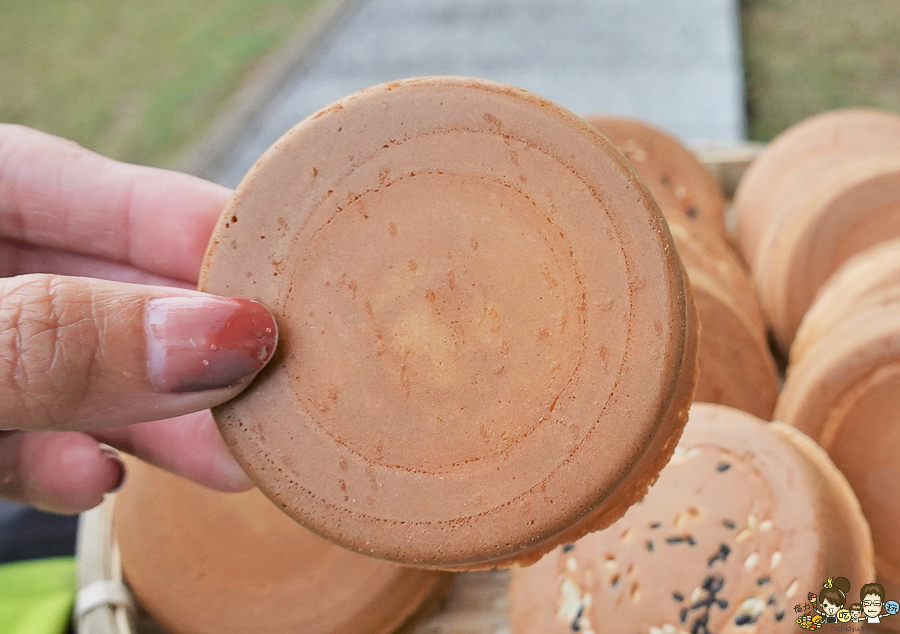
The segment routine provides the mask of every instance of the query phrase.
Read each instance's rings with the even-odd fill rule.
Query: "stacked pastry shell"
[[[900,117],[879,111],[855,109],[826,113],[809,119],[778,136],[749,168],[736,193],[734,203],[737,225],[737,243],[750,267],[766,318],[782,351],[787,352],[803,316],[822,284],[852,255],[900,233]]]
[[[646,123],[613,117],[588,117],[587,121],[608,137],[629,160],[656,199],[668,222],[675,244],[691,283],[701,325],[699,352],[699,376],[694,401],[726,404],[768,420],[773,412],[780,382],[776,366],[768,345],[766,328],[753,285],[740,259],[726,239],[724,216],[725,199],[716,180],[691,151],[670,135]]]
[[[609,116],[587,116],[586,121],[599,130],[621,151],[640,175],[642,180],[653,195],[667,220],[671,222],[677,219],[685,221],[690,225],[702,225],[723,239],[727,237],[725,218],[726,201],[719,184],[713,174],[702,165],[691,151],[676,138],[658,128],[638,120]]]
[[[876,246],[849,259],[825,285],[804,318],[791,351],[791,360],[784,388],[777,405],[776,416],[810,435],[822,445],[851,483],[871,526],[875,545],[877,575],[890,598],[900,595],[900,550],[897,539],[897,527],[900,523],[900,503],[896,495],[896,484],[900,471],[900,427],[897,423],[900,410],[900,241],[892,240]],[[883,624],[898,629],[891,618]]]

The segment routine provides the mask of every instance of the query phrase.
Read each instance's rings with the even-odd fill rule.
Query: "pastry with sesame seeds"
[[[667,133],[645,122],[615,116],[587,116],[586,121],[595,127],[615,145],[630,161],[659,204],[663,213],[670,222],[674,219],[702,225],[723,239],[727,236],[725,221],[725,197],[718,182],[714,176],[687,147]]]
[[[530,567],[513,570],[509,604],[512,634],[596,634],[609,631],[628,633],[683,634],[796,631],[794,608],[807,588],[820,587],[823,578],[841,573],[856,579],[872,579],[873,559],[870,531],[849,485],[821,448],[797,430],[781,423],[767,423],[742,411],[719,405],[695,404],[677,451],[645,498],[608,529],[583,537],[567,552],[558,549]]]

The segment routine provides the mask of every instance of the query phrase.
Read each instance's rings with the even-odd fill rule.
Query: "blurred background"
[[[900,113],[900,3],[896,0],[491,0],[13,0],[0,0],[0,121],[24,124],[68,138],[106,155],[131,162],[182,169],[233,186],[266,147],[301,118],[353,91],[391,79],[428,74],[463,74],[509,82],[542,94],[581,115],[604,113],[636,116],[670,131],[689,143],[733,145],[748,140],[764,142],[812,113],[848,106],[871,106]],[[0,536],[16,536],[15,543],[2,542],[0,562],[71,550],[76,520],[57,517],[38,526],[38,512],[0,503]]]
[[[819,111],[853,105],[867,105],[900,112],[900,4],[894,0],[489,0],[197,0],[188,3],[175,0],[1,0],[0,5],[0,121],[22,123],[75,140],[102,153],[131,162],[185,169],[232,186],[273,140],[303,117],[349,92],[390,79],[427,74],[465,74],[506,81],[540,93],[579,113],[629,114],[652,122],[695,144],[729,144],[745,139],[766,141],[791,124]]]
[[[261,153],[288,128],[318,109],[351,92],[392,79],[431,74],[471,75],[507,82],[532,90],[580,114],[630,115],[654,123],[693,145],[730,145],[769,140],[789,126],[817,112],[851,106],[869,106],[900,113],[900,0],[57,0],[0,0],[0,122],[19,123],[65,137],[106,155],[129,162],[181,169],[233,187]],[[51,516],[0,501],[0,563],[73,553],[76,518]]]

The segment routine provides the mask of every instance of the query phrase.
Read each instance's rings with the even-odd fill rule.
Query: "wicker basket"
[[[77,634],[167,634],[136,606],[123,580],[112,524],[114,496],[107,496],[106,501],[98,507],[82,515],[79,525],[77,547],[78,569],[78,593],[74,609]],[[438,609],[418,622],[403,629],[404,634],[508,634],[506,606],[507,571],[459,573],[448,596]],[[731,197],[743,172],[763,147],[758,144],[745,144],[741,146],[696,148],[696,153],[719,180],[727,197]]]

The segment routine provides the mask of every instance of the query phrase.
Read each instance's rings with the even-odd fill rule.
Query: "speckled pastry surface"
[[[619,117],[590,116],[584,119],[599,130],[628,158],[660,205],[664,215],[669,219],[677,216],[691,224],[701,224],[722,238],[726,236],[724,213],[726,202],[718,182],[692,152],[675,138],[659,129],[644,122]]]
[[[545,634],[617,632],[794,632],[797,628],[793,606],[838,571],[855,580],[873,578],[872,551],[870,533],[846,480],[814,442],[787,425],[765,422],[740,411],[719,405],[695,404],[677,451],[646,497],[613,526],[552,552],[531,568],[515,569],[509,596],[512,634]]]
[[[776,408],[776,416],[808,434],[821,444],[844,473],[853,487],[872,530],[875,547],[878,578],[893,597],[900,591],[900,548],[895,534],[900,518],[900,506],[896,494],[896,484],[900,476],[900,428],[897,424],[897,416],[900,411],[900,323],[897,318],[897,306],[862,306],[857,314],[838,323],[816,340],[790,368],[786,382]]]
[[[142,607],[172,634],[389,634],[423,608],[434,604],[448,588],[453,575],[400,567],[341,549],[296,525],[256,489],[239,495],[215,492],[132,459],[128,459],[128,483],[115,499],[115,529],[124,575]]]
[[[538,557],[565,536],[612,522],[642,495],[672,451],[683,426],[696,377],[695,309],[666,225],[653,199],[624,159],[599,133],[572,114],[528,92],[483,80],[440,77],[395,82],[356,93],[308,118],[280,139],[245,177],[215,230],[200,280],[203,291],[258,299],[276,314],[281,338],[275,358],[246,392],[213,412],[229,446],[264,492],[301,524],[345,547],[393,561],[442,568],[476,568]]]

